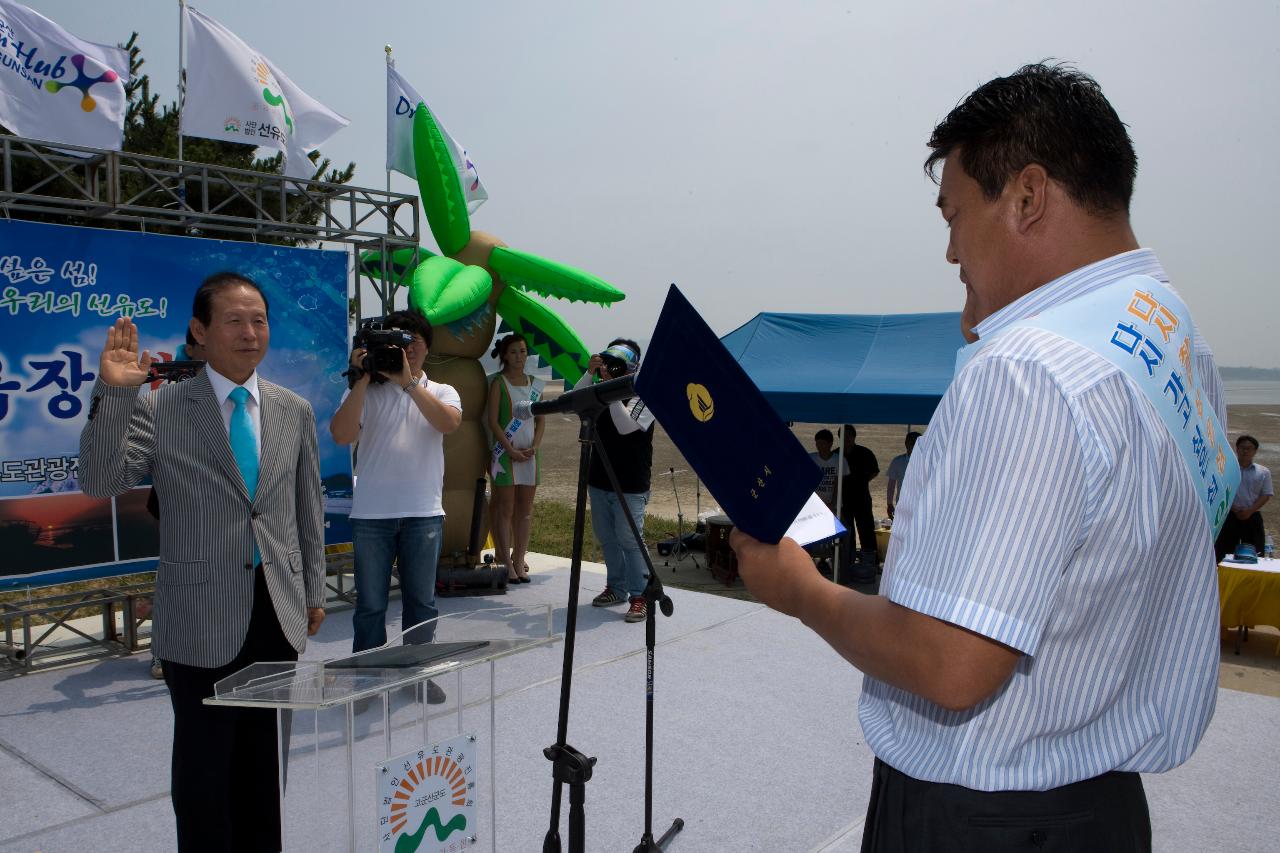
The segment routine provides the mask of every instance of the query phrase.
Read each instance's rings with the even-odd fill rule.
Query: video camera
[[[386,381],[386,374],[396,374],[401,371],[403,364],[403,353],[413,341],[413,336],[409,331],[386,327],[386,317],[363,319],[353,339],[353,349],[362,348],[366,350],[360,366],[365,373],[369,374],[372,382],[379,383]]]
[[[638,359],[635,352],[630,347],[620,344],[616,344],[597,354],[602,361],[604,369],[610,379],[616,379],[635,372],[638,365]]]
[[[146,382],[163,381],[169,383],[181,382],[194,377],[206,363],[200,360],[178,360],[174,361],[158,361],[151,364]]]

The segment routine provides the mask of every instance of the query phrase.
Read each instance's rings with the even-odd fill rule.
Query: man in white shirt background
[[[896,456],[891,462],[886,473],[887,483],[886,494],[887,514],[890,519],[894,519],[896,507],[896,497],[900,494],[912,453],[921,433],[914,431],[909,431],[905,438],[905,445],[906,453]]]
[[[1237,545],[1243,542],[1252,545],[1258,555],[1263,555],[1266,535],[1263,518],[1260,512],[1274,494],[1271,473],[1266,467],[1253,461],[1259,446],[1257,439],[1250,435],[1245,434],[1238,437],[1235,445],[1237,458],[1241,471],[1241,480],[1238,492],[1233,499],[1231,510],[1215,543],[1216,556],[1219,561],[1236,550]]]
[[[847,462],[833,451],[834,437],[831,431],[824,428],[815,433],[814,442],[816,451],[810,453],[810,457],[818,466],[822,473],[822,478],[816,491],[829,508],[835,511],[837,476],[847,476],[850,470]],[[837,475],[837,467],[842,461],[843,465]]]

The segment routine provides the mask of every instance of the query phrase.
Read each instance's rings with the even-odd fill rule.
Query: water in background
[[[1228,405],[1260,405],[1271,404],[1280,405],[1280,381],[1270,380],[1224,380]]]

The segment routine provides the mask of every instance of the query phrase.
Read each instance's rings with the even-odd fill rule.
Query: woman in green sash
[[[542,396],[543,382],[524,372],[529,350],[526,341],[521,335],[511,334],[498,340],[492,353],[502,363],[502,371],[493,376],[489,389],[486,416],[488,428],[494,439],[489,466],[492,482],[491,519],[496,561],[507,566],[509,583],[529,583],[525,559],[530,534],[534,497],[540,476],[538,450],[543,434],[543,416],[521,421],[512,417],[515,403],[522,400],[536,401]]]

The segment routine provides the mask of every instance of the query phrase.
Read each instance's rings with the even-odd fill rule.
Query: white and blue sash
[[[1175,442],[1215,538],[1227,516],[1240,481],[1240,469],[1211,403],[1205,399],[1194,370],[1193,327],[1186,305],[1171,289],[1149,276],[1133,275],[1054,307],[1034,317],[1011,324],[999,334],[1019,327],[1044,329],[1079,344],[1119,368],[1144,392]],[[957,356],[957,372],[988,342],[988,338],[961,348]]]
[[[497,477],[502,471],[501,457],[506,453],[501,440],[497,440],[491,452],[490,470],[493,477]],[[504,435],[509,443],[526,421],[513,416],[504,430]],[[544,384],[533,377],[529,376],[531,388],[530,395],[530,403],[537,402],[540,398]],[[500,373],[496,375],[505,382],[505,377]],[[511,406],[514,410],[514,400]],[[515,464],[513,459],[513,469]]]

